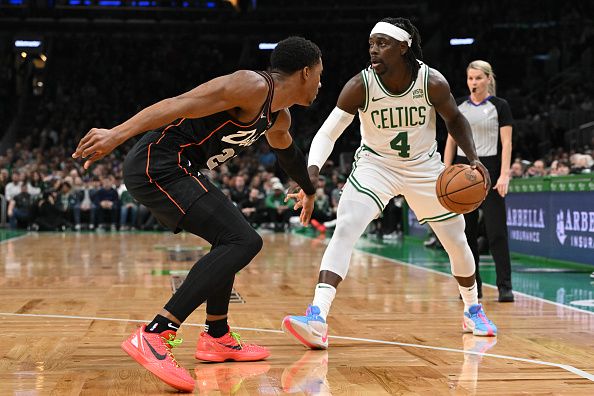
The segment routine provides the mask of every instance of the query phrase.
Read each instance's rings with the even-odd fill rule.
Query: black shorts
[[[124,182],[131,195],[140,203],[148,208],[159,222],[175,232],[180,232],[179,223],[190,207],[194,202],[210,190],[216,188],[207,178],[196,170],[192,170],[188,160],[179,154],[179,146],[159,139],[162,135],[162,131],[150,131],[145,134],[134,146],[125,158],[123,170]]]

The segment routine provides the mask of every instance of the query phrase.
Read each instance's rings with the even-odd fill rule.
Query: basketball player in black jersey
[[[241,213],[198,169],[211,169],[231,159],[251,145],[263,135],[274,150],[281,166],[302,188],[296,209],[302,208],[300,218],[303,224],[308,224],[313,209],[315,189],[309,178],[304,156],[294,143],[288,131],[292,120],[288,108],[295,104],[307,106],[313,102],[321,85],[320,80],[323,67],[319,48],[311,41],[298,37],[290,37],[280,42],[272,53],[270,72],[241,70],[209,81],[182,95],[166,99],[144,109],[125,122],[111,129],[93,128],[83,137],[72,157],[85,159],[85,169],[108,154],[119,145],[135,135],[148,131],[134,146],[124,162],[124,181],[133,197],[148,208],[159,221],[175,232],[185,230],[203,238],[212,244],[211,251],[194,265],[180,288],[151,323],[136,330],[121,346],[129,355],[168,384],[180,390],[193,391],[195,381],[184,368],[180,367],[170,350],[181,342],[175,338],[177,329],[196,308],[206,301],[206,332],[201,333],[195,355],[198,359],[217,362],[226,360],[247,361],[264,359],[270,355],[266,348],[241,342],[238,334],[229,331],[227,313],[235,274],[249,263],[262,247],[262,239],[244,218]]]

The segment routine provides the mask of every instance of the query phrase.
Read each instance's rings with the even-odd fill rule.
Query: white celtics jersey
[[[436,136],[436,122],[435,111],[428,97],[428,83],[429,67],[420,61],[420,67],[417,77],[402,94],[393,94],[383,85],[379,77],[371,67],[365,69],[361,72],[366,88],[366,100],[364,108],[359,110],[360,125],[363,146],[386,158],[398,160],[406,160],[415,159],[424,154],[433,152],[437,149]]]

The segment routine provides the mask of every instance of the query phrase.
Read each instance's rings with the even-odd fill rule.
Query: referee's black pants
[[[500,162],[498,156],[490,156],[488,157],[480,157],[481,162],[483,163],[489,172],[492,185],[485,200],[480,207],[483,213],[487,239],[489,244],[489,248],[495,264],[496,272],[496,284],[499,289],[512,289],[511,274],[511,265],[508,240],[508,233],[506,221],[506,211],[505,198],[501,197],[497,191],[493,189],[500,174]],[[479,251],[478,247],[479,225],[479,209],[464,215],[466,224],[465,232],[467,240],[473,254],[475,263],[477,284],[480,289],[482,285],[479,269]],[[464,157],[456,156],[456,163],[462,163],[469,164],[468,160]]]

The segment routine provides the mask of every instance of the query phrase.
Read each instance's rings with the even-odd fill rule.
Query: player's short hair
[[[321,56],[321,52],[318,46],[313,42],[302,37],[292,36],[280,41],[272,52],[270,59],[271,70],[291,74],[306,67],[312,67],[320,62]]]

